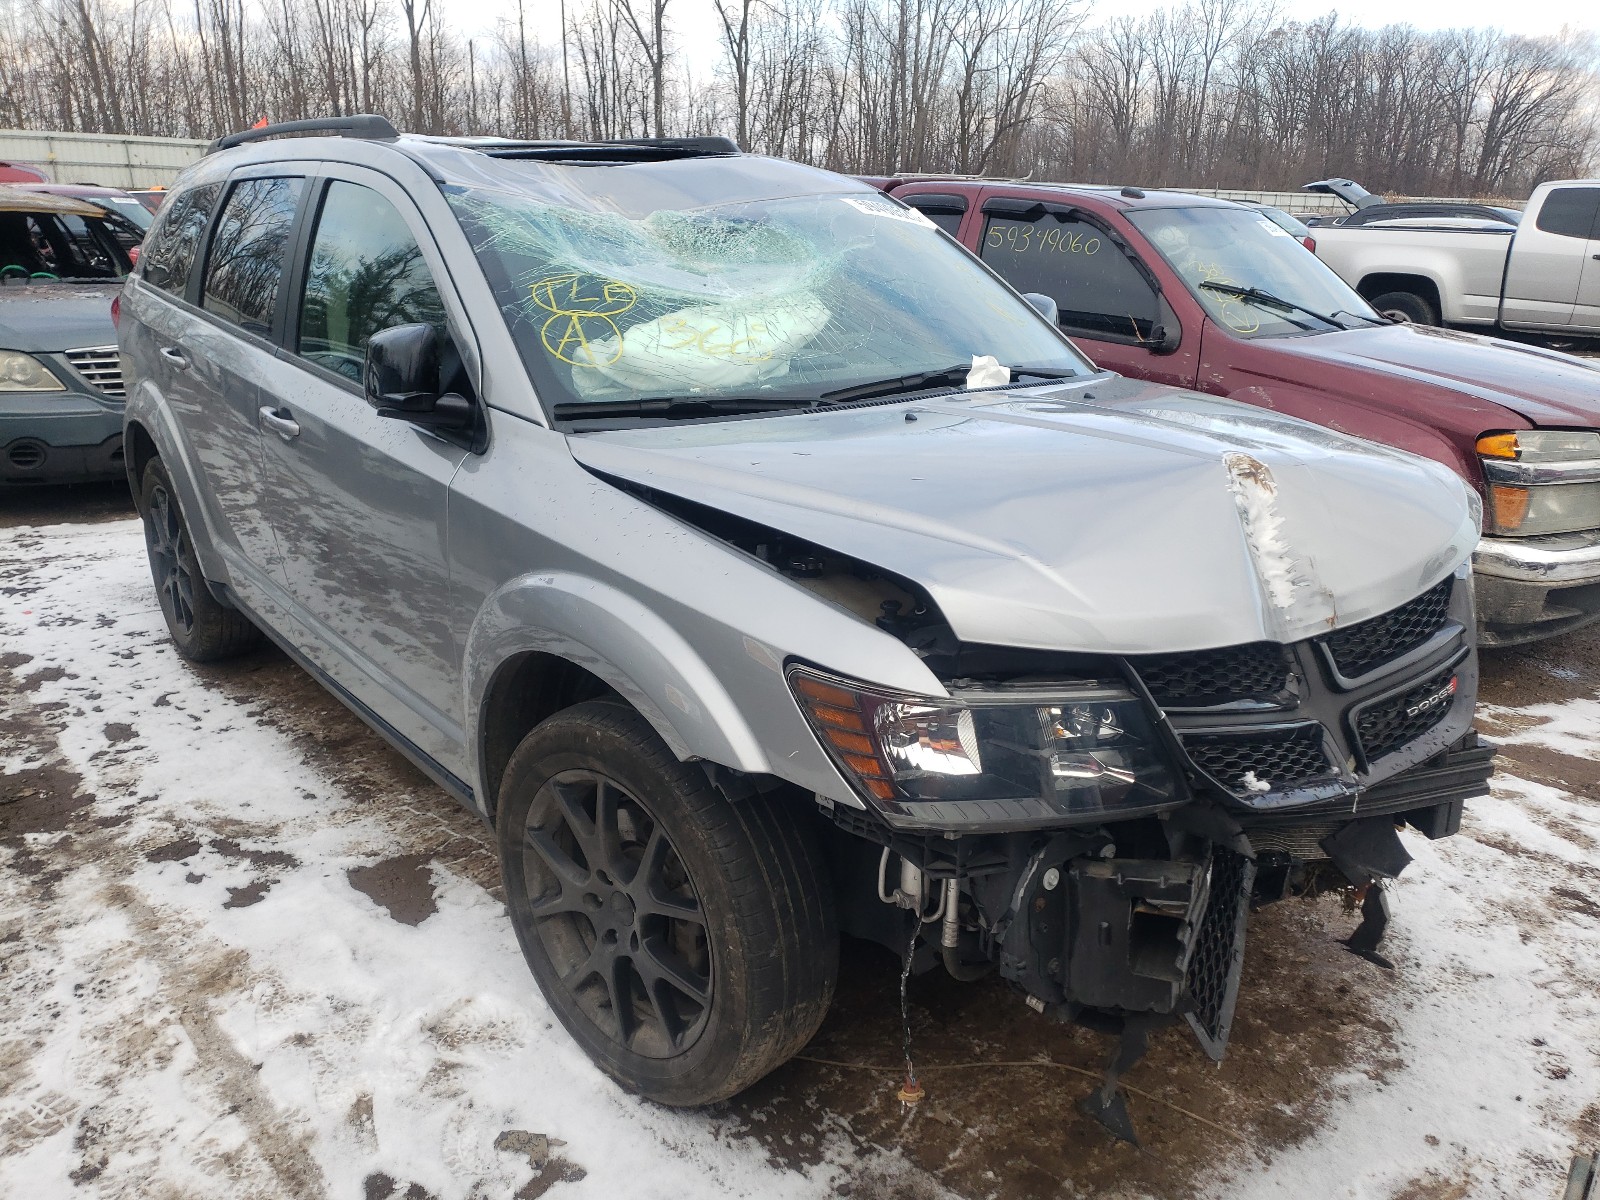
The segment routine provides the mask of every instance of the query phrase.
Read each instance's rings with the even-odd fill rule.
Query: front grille
[[[1129,659],[1157,703],[1164,708],[1198,708],[1248,700],[1270,701],[1287,688],[1290,666],[1283,646],[1273,643],[1256,643],[1166,655],[1137,656]]]
[[[65,351],[65,356],[79,374],[99,390],[110,396],[124,397],[125,391],[117,346],[104,346],[69,350]]]
[[[1257,854],[1276,853],[1300,862],[1311,862],[1328,859],[1328,855],[1321,845],[1322,841],[1336,832],[1341,826],[1335,822],[1297,826],[1287,826],[1252,828],[1249,833],[1250,844]]]
[[[1449,607],[1454,579],[1448,576],[1433,588],[1395,609],[1327,636],[1324,640],[1340,672],[1347,678],[1355,678],[1399,657],[1425,642],[1445,626],[1449,617]]]
[[[1454,696],[1455,670],[1453,666],[1397,696],[1370,706],[1362,711],[1356,719],[1356,733],[1362,748],[1369,760],[1374,760],[1401,747],[1434,727],[1446,716],[1452,706]],[[1448,686],[1449,692],[1441,698]]]
[[[1182,738],[1184,748],[1195,763],[1233,791],[1248,794],[1263,790],[1260,785],[1265,784],[1275,791],[1301,786],[1331,773],[1324,747],[1322,727],[1316,724],[1307,724],[1288,729],[1210,734],[1186,733]]]
[[[1213,1059],[1220,1060],[1227,1044],[1238,988],[1243,956],[1245,920],[1254,873],[1253,864],[1244,856],[1219,848],[1214,852],[1208,904],[1197,932],[1186,979],[1186,990],[1190,1004],[1186,1017],[1202,1046]]]

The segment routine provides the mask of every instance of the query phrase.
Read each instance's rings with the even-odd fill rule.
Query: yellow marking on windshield
[[[575,366],[595,367],[613,364],[622,354],[621,333],[613,318],[628,312],[638,303],[638,293],[632,286],[622,282],[570,271],[540,280],[529,286],[533,302],[551,314],[541,326],[541,340],[547,351],[559,360]],[[608,343],[608,357],[596,357],[594,343]]]

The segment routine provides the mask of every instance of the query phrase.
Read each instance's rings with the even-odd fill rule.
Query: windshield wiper
[[[840,403],[852,400],[894,395],[942,385],[964,384],[973,366],[968,361],[943,368],[875,381],[822,393],[820,399],[829,403]],[[1031,376],[1046,379],[1075,377],[1079,371],[1070,368],[1009,367],[1012,377]]]
[[[1342,330],[1350,328],[1331,316],[1254,287],[1245,287],[1208,280],[1200,283],[1200,287],[1279,308],[1303,313],[1333,328]],[[1312,327],[1288,317],[1291,323],[1303,329],[1311,329]]]
[[[683,396],[679,397],[658,397],[629,400],[561,403],[554,406],[552,412],[555,420],[580,420],[635,417],[658,417],[678,419],[717,415],[735,415],[815,407],[818,401],[807,397],[705,397]]]

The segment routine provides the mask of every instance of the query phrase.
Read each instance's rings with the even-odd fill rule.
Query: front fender
[[[513,578],[490,595],[474,619],[463,654],[467,729],[481,728],[480,711],[497,668],[513,656],[533,650],[570,660],[606,682],[636,708],[680,759],[701,758],[750,773],[767,773],[771,767],[757,737],[716,675],[685,638],[655,612],[619,590],[588,577],[568,572],[535,572]],[[482,747],[470,737],[473,777],[482,781]]]

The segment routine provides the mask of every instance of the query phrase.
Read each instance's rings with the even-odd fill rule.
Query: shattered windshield
[[[573,413],[575,405],[666,399],[703,401],[808,402],[848,389],[923,372],[944,373],[978,355],[991,355],[1004,366],[1038,368],[1062,375],[1093,370],[1044,320],[919,215],[876,193],[813,195],[629,212],[593,209],[519,190],[456,188],[449,197],[494,288],[524,361],[547,406]]]
[[[1241,336],[1254,337],[1327,330],[1379,320],[1368,304],[1335,273],[1302,246],[1292,234],[1256,210],[1204,206],[1131,212],[1128,218],[1150,239],[1214,320]],[[1247,290],[1263,293],[1272,299],[1238,294]]]

